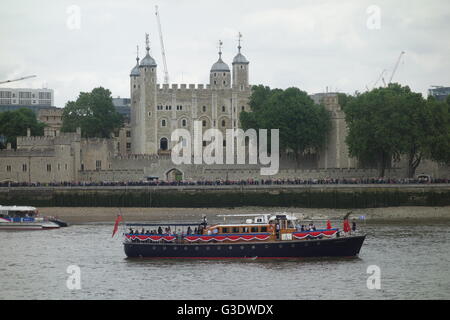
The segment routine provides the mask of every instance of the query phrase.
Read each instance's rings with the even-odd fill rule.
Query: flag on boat
[[[351,228],[350,229],[350,225],[347,219],[345,219],[344,222],[343,227],[343,231],[347,233],[348,232],[350,232]]]
[[[112,236],[113,238],[116,233],[117,233],[118,229],[119,223],[123,220],[121,215],[118,215],[117,219],[116,219],[113,232]]]

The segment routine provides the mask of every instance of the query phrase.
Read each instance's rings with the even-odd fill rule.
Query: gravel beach
[[[111,208],[85,207],[81,208],[63,207],[50,207],[46,208],[38,208],[41,215],[46,216],[55,216],[66,221],[71,224],[76,224],[100,222],[105,223],[112,223],[120,212],[126,222],[179,221],[199,221],[203,215],[207,215],[209,222],[220,221],[220,218],[216,215],[271,213],[282,212],[295,213],[297,217],[305,219],[340,219],[348,212],[352,212],[350,219],[359,219],[362,215],[368,223],[373,222],[391,222],[450,221],[450,207],[401,207],[379,208],[357,209],[320,209],[298,208],[269,208],[265,207],[223,208]]]

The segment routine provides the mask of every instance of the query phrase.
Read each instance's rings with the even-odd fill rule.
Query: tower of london
[[[239,116],[242,111],[249,111],[249,98],[251,94],[251,87],[249,83],[249,62],[241,52],[241,46],[239,40],[238,51],[232,62],[232,71],[227,63],[222,60],[221,41],[219,48],[219,58],[212,66],[210,70],[210,83],[206,85],[184,84],[159,84],[157,76],[157,63],[150,53],[149,39],[146,35],[146,56],[141,60],[137,57],[137,62],[130,75],[131,101],[131,126],[132,144],[131,153],[136,154],[168,154],[172,148],[170,139],[172,131],[179,128],[188,129],[193,135],[193,121],[201,121],[204,130],[215,128],[221,130],[225,137],[225,130],[239,127]]]

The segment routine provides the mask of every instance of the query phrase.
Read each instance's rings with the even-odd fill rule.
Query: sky
[[[102,86],[109,89],[114,97],[130,97],[129,75],[136,62],[136,48],[138,44],[141,59],[145,54],[145,32],[150,34],[151,54],[158,64],[158,82],[163,83],[164,72],[158,28],[155,13],[155,4],[159,7],[170,82],[177,84],[209,84],[209,70],[218,58],[218,41],[223,40],[223,59],[230,67],[237,50],[238,32],[242,33],[242,52],[250,62],[250,84],[263,84],[272,88],[298,87],[310,94],[328,91],[349,93],[362,92],[382,84],[382,80],[377,81],[384,70],[384,80],[388,82],[400,55],[404,51],[393,80],[426,96],[430,86],[450,86],[450,1],[446,0],[357,0],[353,1],[291,0],[224,0],[131,0],[125,1],[3,0],[0,15],[0,81],[8,80],[36,74],[36,78],[0,85],[15,88],[49,88],[55,91],[55,106],[64,107],[67,101],[75,100],[80,92],[91,91],[94,87]]]

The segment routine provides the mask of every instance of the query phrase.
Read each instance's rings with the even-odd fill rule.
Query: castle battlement
[[[170,86],[167,84],[157,84],[156,89],[158,93],[170,93],[174,94],[179,93],[185,93],[191,91],[191,92],[195,91],[201,93],[209,93],[215,91],[222,91],[220,92],[227,91],[231,92],[234,91],[238,91],[241,89],[237,86],[233,86],[232,88],[228,87],[211,86],[210,84],[173,84]],[[247,90],[250,86],[246,88]]]

